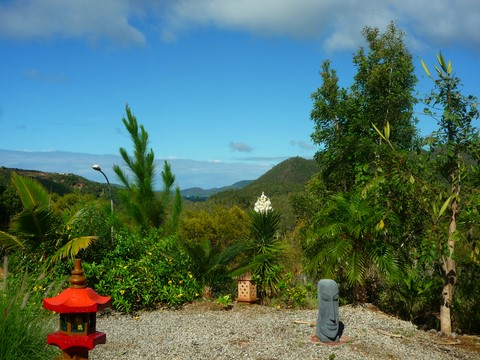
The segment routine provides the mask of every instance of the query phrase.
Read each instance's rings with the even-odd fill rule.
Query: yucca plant
[[[258,279],[258,287],[260,296],[274,295],[278,290],[278,284],[281,279],[281,274],[282,268],[279,264],[279,258],[283,250],[279,237],[277,233],[280,222],[280,214],[273,209],[269,198],[263,193],[257,200],[255,204],[254,211],[250,213],[251,225],[251,233],[252,239],[249,244],[249,251],[252,255],[252,264],[254,268],[254,274]]]

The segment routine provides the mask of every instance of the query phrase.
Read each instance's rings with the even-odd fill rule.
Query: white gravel
[[[480,344],[476,339],[469,341],[470,347],[466,347],[462,342],[462,337],[456,340],[440,338],[436,333],[420,331],[412,324],[387,315],[375,309],[371,306],[363,307],[344,306],[340,308],[340,321],[344,323],[343,344],[332,345],[311,341],[315,334],[316,310],[278,310],[267,306],[235,304],[232,310],[212,310],[201,304],[187,306],[180,310],[158,310],[150,312],[141,312],[136,316],[106,313],[97,318],[97,330],[107,334],[107,344],[98,345],[90,354],[89,358],[94,360],[125,359],[249,359],[262,360],[285,359],[413,359],[440,359],[480,359]]]

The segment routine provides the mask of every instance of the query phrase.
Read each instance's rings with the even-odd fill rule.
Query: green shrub
[[[317,307],[317,292],[316,285],[312,283],[306,282],[301,279],[294,277],[291,273],[287,273],[279,283],[278,286],[279,290],[277,296],[271,302],[278,307],[302,309],[311,309]]]
[[[175,307],[194,300],[200,296],[201,286],[193,274],[188,271],[187,259],[179,257],[175,259],[167,254],[180,253],[175,237],[162,238],[158,230],[152,230],[145,236],[124,232],[117,236],[115,249],[99,264],[84,264],[85,275],[90,286],[101,295],[112,297],[112,307],[117,310],[129,313],[136,310],[146,308],[153,308],[159,305],[170,307]]]

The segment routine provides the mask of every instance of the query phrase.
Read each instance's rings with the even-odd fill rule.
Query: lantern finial
[[[85,288],[86,277],[82,274],[84,274],[81,263],[81,259],[75,259],[74,262],[74,268],[71,273],[72,275],[69,279],[70,285],[71,283],[71,288]]]

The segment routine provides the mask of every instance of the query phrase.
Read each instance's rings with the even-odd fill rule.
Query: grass
[[[20,285],[9,284],[7,281],[9,274],[5,274],[3,278],[0,278],[0,359],[5,360],[29,360],[33,359],[44,360],[53,360],[58,353],[57,347],[47,345],[46,340],[47,334],[56,330],[56,318],[51,316],[38,304],[34,306],[27,304],[30,297],[29,285],[31,285],[28,278],[25,274]]]

